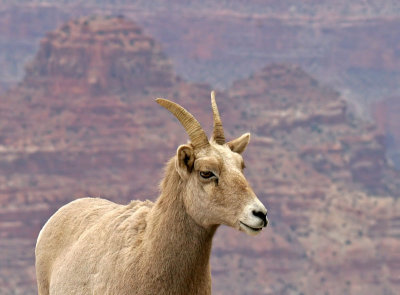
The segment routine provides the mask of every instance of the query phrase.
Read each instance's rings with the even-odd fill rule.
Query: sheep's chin
[[[242,222],[239,222],[239,230],[242,231],[251,236],[255,236],[257,235],[262,231],[262,227],[258,228],[254,228]]]

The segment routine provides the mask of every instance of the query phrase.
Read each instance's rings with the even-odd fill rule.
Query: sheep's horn
[[[171,101],[161,98],[157,98],[156,102],[171,112],[180,122],[185,129],[189,137],[194,148],[200,148],[210,145],[206,134],[202,128],[200,124],[194,117],[194,116],[181,106]]]
[[[211,101],[213,114],[214,124],[213,136],[212,137],[215,141],[217,143],[221,145],[225,144],[225,139],[223,127],[219,113],[217,105],[215,99],[215,91],[211,91]]]

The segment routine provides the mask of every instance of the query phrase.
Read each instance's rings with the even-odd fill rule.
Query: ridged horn
[[[221,145],[225,144],[226,140],[225,139],[223,127],[221,119],[219,113],[217,105],[215,99],[215,91],[211,91],[211,102],[213,114],[214,125],[212,138],[216,141],[215,142]]]
[[[156,102],[171,112],[180,122],[185,129],[190,139],[192,144],[196,149],[208,146],[209,142],[206,134],[202,128],[200,124],[194,117],[194,116],[181,106],[173,102],[166,99],[161,98],[157,98]]]

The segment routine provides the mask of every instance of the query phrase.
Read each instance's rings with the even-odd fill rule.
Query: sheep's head
[[[226,143],[223,129],[213,91],[211,97],[214,121],[213,137],[209,140],[197,120],[187,111],[176,103],[163,99],[157,99],[158,103],[167,109],[177,117],[189,135],[191,143],[179,146],[175,160],[175,167],[185,185],[186,192],[184,202],[187,213],[200,225],[206,227],[223,224],[233,227],[250,235],[255,235],[268,225],[267,213],[266,209],[256,196],[243,174],[244,162],[241,155],[250,141],[250,133],[244,134],[238,138]]]

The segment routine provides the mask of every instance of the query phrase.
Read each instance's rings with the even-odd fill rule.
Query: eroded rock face
[[[247,156],[256,175],[249,175],[250,179],[266,179],[255,184],[258,191],[274,216],[270,235],[260,236],[261,243],[266,252],[271,251],[263,262],[266,272],[262,279],[270,281],[261,292],[254,286],[247,287],[246,292],[258,294],[287,294],[291,292],[308,294],[328,292],[332,294],[372,294],[386,290],[393,295],[398,285],[384,270],[389,267],[383,259],[381,240],[373,234],[382,233],[381,237],[394,247],[400,237],[392,238],[397,232],[396,222],[400,214],[398,196],[398,173],[389,167],[385,157],[385,147],[381,134],[375,126],[356,118],[347,110],[347,106],[334,91],[322,86],[296,66],[270,65],[248,79],[235,83],[230,92],[233,101],[241,106],[236,108],[243,111],[238,121],[255,131],[258,138],[249,149]],[[239,264],[224,262],[233,267]],[[307,276],[297,276],[306,272]],[[273,251],[282,251],[278,255]]]
[[[400,283],[398,277],[400,270],[398,259],[400,207],[394,193],[400,191],[398,174],[389,167],[384,156],[385,146],[374,126],[354,118],[336,92],[322,85],[299,67],[275,64],[266,67],[249,78],[237,82],[225,93],[216,93],[228,140],[246,131],[253,131],[251,143],[244,155],[248,168],[245,173],[258,196],[268,207],[271,226],[254,240],[229,229],[221,228],[216,236],[212,256],[213,288],[216,294],[309,294],[329,292],[333,294],[396,294]],[[104,197],[122,203],[135,199],[155,199],[163,165],[176,151],[176,147],[187,140],[184,130],[174,119],[154,102],[154,98],[162,96],[181,103],[199,119],[207,131],[211,125],[211,110],[209,104],[210,86],[190,84],[177,77],[156,42],[142,33],[140,28],[126,19],[116,18],[84,18],[69,22],[44,38],[36,58],[30,63],[26,77],[19,85],[0,99],[0,287],[10,294],[15,291],[26,294],[35,294],[33,250],[37,233],[48,217],[60,206],[78,197],[87,196]]]
[[[394,96],[377,103],[373,107],[373,115],[379,129],[385,136],[385,140],[387,147],[388,151],[387,151],[390,158],[393,162],[397,169],[400,169],[400,155],[399,151],[400,143],[400,133],[399,128],[400,120],[399,116],[400,108],[400,97]]]
[[[154,87],[171,86],[175,81],[171,63],[162,52],[160,46],[151,38],[142,33],[142,29],[133,23],[121,17],[114,18],[100,17],[93,17],[68,22],[55,32],[49,33],[41,42],[40,48],[35,59],[27,68],[26,83],[35,87],[42,83],[42,87],[54,94],[69,93],[79,95],[89,94],[94,95],[107,95],[124,92],[141,92],[148,87]]]
[[[298,67],[275,64],[268,66],[248,79],[242,80],[235,83],[229,92],[241,112],[240,120],[255,130],[258,135],[271,137],[278,143],[282,144],[286,150],[297,151],[301,159],[312,165],[315,170],[326,175],[333,180],[345,182],[348,187],[355,184],[372,194],[385,194],[398,195],[397,173],[389,168],[385,153],[386,148],[383,133],[373,125],[357,118],[347,109],[347,105],[336,92],[321,84]],[[247,103],[245,99],[251,100],[251,104]]]

